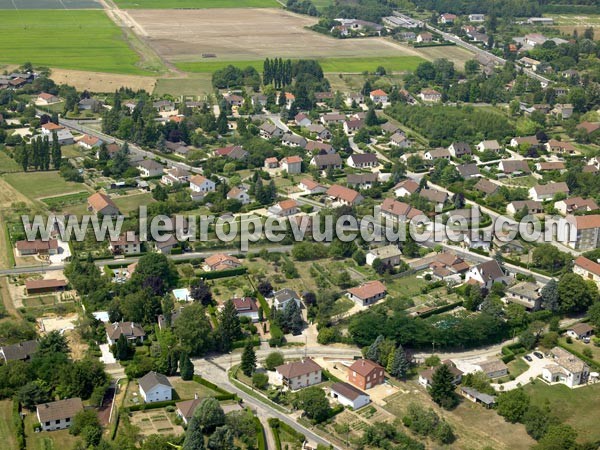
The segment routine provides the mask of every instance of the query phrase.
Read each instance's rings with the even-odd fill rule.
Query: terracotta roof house
[[[384,298],[387,292],[385,286],[379,281],[370,281],[354,288],[348,289],[347,296],[356,303],[361,306],[369,306]]]
[[[371,91],[369,95],[372,101],[377,104],[378,103],[387,103],[388,101],[388,94],[384,91],[380,89],[378,89]]]
[[[233,256],[228,255],[219,253],[207,257],[204,262],[203,266],[203,270],[207,272],[214,271],[233,269],[242,266],[242,264],[240,260]]]
[[[573,267],[573,272],[579,275],[586,280],[594,281],[600,290],[600,264],[596,262],[582,256],[580,256],[575,259]]]
[[[352,365],[348,367],[348,382],[362,390],[370,389],[385,382],[385,371],[382,366],[368,359],[360,359],[355,361]]]
[[[108,247],[110,251],[114,254],[121,254],[126,255],[137,254],[141,252],[141,243],[135,232],[131,231],[127,231],[115,239],[110,238]]]
[[[38,340],[29,340],[13,344],[0,347],[0,356],[5,362],[19,360],[24,361],[30,359],[33,354],[37,351],[38,345]]]
[[[302,157],[295,155],[285,157],[280,161],[279,166],[289,174],[298,174],[302,172],[302,161],[303,163]]]
[[[422,89],[418,96],[423,102],[430,103],[437,103],[442,101],[442,94],[434,89],[433,89],[425,88],[427,89]]]
[[[15,245],[16,251],[18,256],[23,256],[41,254],[46,254],[53,255],[57,253],[59,248],[57,239],[44,240],[40,239],[37,239],[32,241],[26,240],[21,240],[16,242]]]
[[[36,100],[36,104],[41,105],[48,105],[60,102],[61,101],[59,97],[53,94],[43,92],[38,95]]]
[[[268,208],[268,213],[273,216],[280,217],[285,217],[290,216],[296,214],[300,211],[298,205],[297,201],[293,199],[288,199],[279,202],[272,206]]]
[[[396,197],[404,197],[409,196],[417,192],[419,188],[419,184],[415,182],[415,181],[411,179],[407,179],[398,183],[393,189]]]
[[[232,302],[236,310],[239,317],[249,317],[252,322],[258,322],[259,318],[258,312],[259,308],[258,307],[255,299],[251,297],[237,297],[232,299]]]
[[[409,220],[415,217],[421,215],[425,214],[421,211],[412,207],[406,203],[397,201],[390,198],[386,198],[381,205],[380,214],[384,217],[396,222]]]
[[[108,195],[98,192],[91,195],[87,200],[88,210],[96,214],[104,216],[116,216],[120,214],[120,212],[118,208]]]
[[[294,117],[294,121],[296,125],[301,127],[305,127],[312,124],[312,122],[308,115],[304,113],[299,113]]]
[[[119,338],[122,334],[126,337],[128,341],[136,341],[143,342],[147,334],[141,326],[132,322],[116,322],[111,324],[106,325],[107,340],[110,345],[113,345]]]
[[[576,128],[580,130],[584,130],[588,134],[592,134],[600,130],[600,122],[596,122],[592,123],[592,122],[585,121],[578,124]]]
[[[333,185],[326,192],[327,196],[333,200],[342,204],[352,206],[360,204],[364,199],[362,195],[358,192],[354,190],[338,185]]]
[[[76,414],[84,410],[83,404],[81,398],[71,398],[37,405],[36,412],[37,419],[40,424],[43,431],[51,431],[65,429],[71,426],[72,420]]]
[[[326,187],[318,183],[313,180],[305,178],[306,179],[302,179],[298,186],[305,192],[312,194],[324,193],[327,189]]]
[[[77,141],[77,144],[81,147],[87,150],[90,150],[101,145],[102,141],[97,137],[85,134],[82,138]]]
[[[237,200],[243,204],[244,205],[250,203],[250,197],[246,189],[242,187],[233,187],[228,191],[227,195],[227,199],[233,200]]]
[[[600,247],[600,215],[596,214],[592,215],[583,215],[579,216],[571,215],[567,215],[566,220],[571,226],[570,232],[560,240],[567,245],[578,250],[592,250]]]
[[[322,368],[310,358],[305,358],[299,361],[290,362],[276,367],[276,376],[279,382],[284,386],[292,390],[295,390],[317,384],[322,381]]]
[[[201,175],[193,175],[189,180],[189,186],[192,193],[192,198],[194,199],[199,196],[203,197],[206,193],[215,191],[216,184],[211,180]]]

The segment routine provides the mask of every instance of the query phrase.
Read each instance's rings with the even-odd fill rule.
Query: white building
[[[366,264],[372,267],[374,260],[379,259],[383,263],[395,266],[400,264],[400,258],[402,254],[401,250],[395,245],[390,244],[390,245],[372,249],[366,254]]]
[[[172,400],[172,386],[166,376],[157,372],[151,371],[138,380],[139,386],[139,391],[141,396],[146,403],[150,403],[162,401],[168,401]]]
[[[572,354],[565,350],[559,347],[554,347],[551,352],[552,356],[552,362],[543,368],[542,373],[542,378],[550,384],[559,383],[564,384],[571,388],[585,383],[589,375],[589,366]]]
[[[41,404],[36,406],[36,411],[37,419],[40,424],[43,431],[51,431],[65,429],[71,426],[72,420],[77,413],[84,410],[83,404],[81,398],[72,398]]]
[[[204,197],[205,193],[212,192],[215,190],[216,184],[211,180],[201,175],[194,175],[189,181],[189,186],[192,193],[192,199],[196,199],[199,197]]]
[[[370,403],[370,396],[366,393],[346,382],[336,382],[330,386],[330,396],[338,401],[341,405],[352,408],[356,410]]]

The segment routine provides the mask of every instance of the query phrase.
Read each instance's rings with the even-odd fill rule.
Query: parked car
[[[537,351],[533,353],[537,358],[542,359],[544,358],[544,355],[540,352]]]
[[[525,355],[524,358],[526,361],[531,362],[532,362],[532,357],[529,355]]]

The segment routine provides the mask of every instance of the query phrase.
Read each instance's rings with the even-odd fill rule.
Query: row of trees
[[[61,147],[59,143],[56,133],[52,134],[52,143],[47,136],[33,138],[29,144],[18,145],[15,150],[14,156],[16,161],[21,165],[25,172],[31,167],[35,170],[49,170],[51,165],[55,169],[59,169],[61,165],[62,157]]]
[[[292,63],[290,59],[283,60],[282,58],[274,58],[272,59],[266,58],[263,64],[263,81],[264,85],[273,84],[276,90],[289,85],[292,83]]]

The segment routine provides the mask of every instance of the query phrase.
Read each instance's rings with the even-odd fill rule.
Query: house
[[[337,169],[342,169],[343,162],[339,154],[334,153],[332,154],[320,154],[316,155],[311,159],[310,164],[320,170],[326,170],[330,168]]]
[[[164,235],[161,240],[153,242],[153,248],[156,252],[164,254],[171,254],[172,250],[179,245],[179,242],[175,236],[171,234],[167,235]],[[168,236],[165,240],[164,236]]]
[[[48,122],[42,125],[41,126],[41,132],[43,135],[47,135],[49,136],[56,132],[66,129],[62,126],[56,124],[52,122]]]
[[[468,179],[477,178],[481,176],[478,166],[474,163],[470,163],[468,164],[462,164],[457,166],[456,168],[462,178],[466,180]]]
[[[438,206],[443,207],[448,198],[448,193],[434,189],[423,189],[419,192],[419,196],[437,205]]]
[[[230,200],[237,200],[243,204],[244,205],[249,204],[250,202],[250,197],[248,193],[245,188],[239,187],[232,187],[227,194],[227,199]]]
[[[164,148],[165,153],[173,153],[177,155],[182,157],[186,157],[190,150],[185,142],[180,141],[176,142],[166,141],[165,144],[165,150]]]
[[[484,22],[485,20],[485,15],[483,14],[469,14],[468,16],[468,20],[471,22]]]
[[[502,172],[504,175],[512,177],[519,176],[532,173],[526,160],[502,160],[498,166],[498,170]]]
[[[320,124],[313,124],[306,127],[307,131],[316,135],[317,139],[322,140],[320,141],[330,140],[332,136],[330,131],[322,125]],[[306,149],[308,150],[309,142],[305,148]],[[311,149],[311,151],[313,150],[315,149]]]
[[[342,124],[346,120],[346,116],[344,114],[338,113],[327,113],[323,115],[322,115],[320,120],[324,124],[322,125],[337,124]]]
[[[377,167],[379,164],[378,160],[375,154],[371,153],[355,153],[348,157],[347,162],[348,166],[355,168],[368,168]]]
[[[569,188],[565,182],[557,182],[555,183],[549,183],[545,185],[538,185],[533,187],[529,189],[529,197],[534,200],[542,201],[554,198],[555,194],[562,194],[569,195]]]
[[[576,128],[577,130],[581,130],[585,131],[588,135],[591,135],[595,133],[599,130],[600,130],[600,122],[592,122],[584,121],[577,125]]]
[[[277,169],[279,166],[279,162],[277,158],[278,157],[266,157],[264,161],[264,168],[267,169]]]
[[[289,174],[298,174],[302,172],[302,157],[294,155],[292,156],[288,156],[283,158],[279,164],[279,166]]]
[[[43,279],[41,280],[26,280],[25,285],[27,295],[33,295],[45,293],[49,293],[59,291],[64,291],[68,284],[67,280],[61,279]]]
[[[31,255],[53,255],[58,253],[58,241],[55,239],[44,240],[40,239],[34,240],[21,240],[16,242],[15,245],[17,256],[21,257]]]
[[[52,402],[36,405],[36,412],[37,420],[43,431],[51,431],[65,429],[71,426],[73,418],[80,412],[84,410],[84,406],[82,400],[79,398],[70,398]]]
[[[305,148],[307,144],[307,139],[302,136],[290,133],[285,133],[282,137],[281,142],[284,146],[295,147]]]
[[[474,365],[477,370],[483,372],[488,378],[493,379],[501,377],[508,375],[508,368],[502,360],[498,359],[490,359]]]
[[[6,363],[10,361],[14,361],[18,360],[23,361],[29,360],[33,354],[37,351],[38,345],[38,340],[30,340],[0,347],[0,356],[4,361]]]
[[[419,373],[418,383],[427,388],[427,387],[431,386],[433,376],[436,371],[439,367],[431,367]],[[461,384],[463,372],[456,367],[455,363],[448,359],[441,362],[447,366],[454,377],[452,383],[455,385]]]
[[[474,189],[487,195],[492,195],[497,192],[500,186],[496,184],[485,178],[482,178],[475,184]]]
[[[575,146],[569,142],[562,142],[554,139],[550,139],[545,145],[546,150],[552,153],[564,155],[574,155],[579,153]]]
[[[395,133],[399,133],[403,134],[400,127],[399,126],[392,123],[392,122],[388,121],[381,125],[382,134],[387,135],[394,135]]]
[[[566,332],[566,335],[578,340],[583,340],[583,339],[591,337],[594,331],[593,327],[586,323],[577,323],[568,328]]]
[[[123,334],[128,341],[137,342],[143,342],[145,338],[146,333],[142,327],[132,322],[116,322],[111,324],[107,324],[106,327],[107,341],[109,345],[114,345],[120,337]]]
[[[78,103],[78,107],[80,111],[97,111],[103,106],[102,102],[93,98],[83,98],[85,99],[81,99]]]
[[[252,96],[251,101],[252,105],[256,107],[257,106],[264,107],[268,104],[268,99],[266,95],[259,93]]]
[[[312,122],[308,115],[304,113],[299,113],[294,117],[294,121],[296,125],[302,127],[306,127],[312,124]]]
[[[431,43],[433,40],[433,36],[431,33],[427,32],[422,32],[417,35],[416,40],[417,43]]]
[[[338,401],[342,405],[356,410],[370,403],[370,396],[366,393],[360,390],[348,383],[344,382],[336,382],[330,386],[330,396]]]
[[[286,109],[290,110],[292,105],[295,101],[295,95],[289,92],[285,92],[285,103]]]
[[[451,159],[451,155],[449,151],[447,149],[443,148],[438,148],[440,149],[435,149],[427,151],[424,155],[424,159],[430,161],[435,161],[439,159],[444,159],[449,160]]]
[[[60,102],[61,101],[59,97],[49,93],[43,92],[38,95],[35,103],[38,105],[49,105]]]
[[[248,152],[243,149],[242,146],[237,145],[233,146],[219,148],[214,150],[214,155],[217,157],[225,157],[236,160],[245,160],[248,156]]]
[[[242,106],[244,102],[244,98],[242,96],[235,94],[229,93],[223,94],[223,98],[228,105],[230,106],[234,106],[238,107]]]
[[[102,143],[102,142],[98,137],[92,136],[85,134],[82,138],[78,140],[77,145],[87,150],[91,150],[96,147],[99,147]]]
[[[397,201],[390,198],[385,198],[380,207],[380,213],[382,217],[390,220],[393,222],[404,222],[412,219],[418,216],[422,216],[425,217],[423,212],[417,209],[412,207],[406,203]]]
[[[315,194],[322,193],[326,192],[327,188],[312,180],[308,179],[302,179],[298,186],[300,189],[309,194]]]
[[[175,109],[175,105],[172,101],[166,100],[161,100],[159,101],[154,101],[152,105],[155,110],[159,112],[167,112],[174,111]]]
[[[552,114],[556,117],[563,119],[567,119],[571,117],[573,113],[574,109],[572,104],[556,104],[552,110],[551,111]]]
[[[551,351],[552,358],[552,362],[543,368],[542,373],[542,378],[550,384],[559,383],[564,384],[571,388],[573,388],[586,382],[590,373],[589,366],[580,359],[562,348],[558,347],[554,347]]]
[[[63,129],[59,129],[61,130],[56,131],[56,136],[57,142],[61,145],[71,145],[75,143],[74,138],[72,134],[69,130]],[[49,139],[52,140],[53,138]]]
[[[535,148],[539,146],[540,145],[539,141],[536,136],[527,136],[523,137],[516,137],[512,138],[510,142],[510,146],[514,148],[518,148],[519,146],[524,145]]]
[[[579,275],[586,280],[593,281],[597,286],[600,290],[600,264],[596,262],[582,256],[580,256],[575,259],[573,267],[573,272]]]
[[[422,90],[421,91],[418,95],[418,96],[423,102],[430,103],[438,103],[442,101],[442,94],[436,90],[427,88]]]
[[[223,270],[234,269],[242,266],[241,261],[235,257],[221,253],[219,253],[207,257],[204,261],[203,266],[203,270],[207,272],[218,271]]]
[[[477,145],[477,150],[481,152],[488,151],[496,153],[500,153],[502,150],[502,145],[501,147],[497,140],[483,140],[485,141],[480,141]]]
[[[87,200],[88,210],[98,215],[107,216],[116,216],[120,214],[119,210],[115,203],[112,201],[108,195],[98,192],[91,195]]]
[[[297,292],[288,288],[284,288],[272,293],[273,297],[272,304],[274,308],[278,309],[284,309],[290,301],[295,301],[298,307],[301,307],[301,301],[300,297]]]
[[[445,24],[453,24],[457,17],[456,15],[449,13],[445,13],[440,15],[438,19],[438,23]]]
[[[192,199],[203,198],[206,193],[215,191],[216,184],[211,180],[201,175],[194,175],[189,181],[189,187],[192,192]]]
[[[279,202],[272,206],[268,208],[268,213],[273,216],[280,217],[284,217],[291,216],[300,212],[297,201],[293,199],[288,199]]]
[[[122,255],[126,255],[139,254],[141,251],[141,243],[134,231],[127,231],[126,233],[122,234],[116,239],[110,239],[108,249],[114,254]]]
[[[184,184],[190,182],[191,173],[185,169],[178,167],[174,167],[165,170],[165,174],[161,178],[161,183],[168,186],[172,186],[176,184]]]
[[[432,278],[435,280],[446,281],[450,281],[458,283],[461,281],[461,275],[469,269],[469,265],[461,258],[451,253],[441,253],[436,255],[428,265],[432,272]]]
[[[491,260],[472,267],[467,271],[465,281],[468,282],[472,280],[489,290],[495,282],[499,282],[507,284],[508,277],[504,273],[502,269],[496,260]]]
[[[544,213],[543,205],[541,201],[527,200],[525,201],[514,201],[508,204],[506,210],[508,213],[514,216],[517,213],[523,210],[523,208],[527,208],[527,212],[532,215]]]
[[[336,202],[340,203],[344,205],[353,206],[360,204],[364,199],[362,195],[358,192],[352,189],[343,186],[337,185],[332,185],[326,192],[327,196],[332,200]]]
[[[411,146],[412,144],[410,140],[406,137],[404,133],[400,132],[396,132],[390,137],[389,141],[389,145],[401,148],[407,148]]]
[[[347,174],[347,185],[352,188],[363,189],[367,189],[371,188],[378,178],[378,173],[368,172],[370,173],[352,174]]]
[[[162,401],[168,401],[172,400],[172,386],[168,379],[165,375],[152,371],[151,371],[138,380],[140,394],[145,403],[150,403]]]
[[[524,307],[528,311],[537,311],[541,306],[541,288],[534,282],[520,282],[510,287],[506,290],[505,303],[515,303]]]
[[[581,216],[567,215],[566,220],[570,227],[570,232],[566,235],[562,237],[562,241],[567,245],[577,250],[592,250],[600,247],[600,215],[585,215]]]
[[[259,322],[259,309],[255,299],[251,297],[237,297],[232,299],[232,302],[237,312],[238,317],[248,317],[253,322]]]
[[[366,390],[381,384],[385,383],[385,371],[382,366],[368,359],[360,359],[355,361],[352,365],[348,367],[348,379],[349,383],[362,390]]]
[[[265,139],[270,139],[279,138],[284,135],[284,130],[269,122],[265,122],[259,126],[259,136]]]
[[[465,155],[470,155],[473,153],[469,144],[464,142],[453,142],[448,148],[448,149],[450,153],[453,157],[459,158]]]
[[[357,287],[348,289],[347,294],[348,297],[360,306],[369,306],[384,298],[387,292],[385,286],[379,281],[371,281],[364,283]]]
[[[471,387],[461,386],[460,389],[460,393],[466,398],[471,401],[475,403],[479,403],[483,405],[489,409],[493,407],[497,401],[495,396],[479,392],[479,391]]]
[[[194,399],[179,402],[175,404],[177,416],[181,418],[182,422],[187,425],[193,416],[196,409],[204,399],[198,398],[197,393]]]
[[[290,362],[276,367],[276,378],[282,385],[287,387],[291,390],[295,390],[314,385],[320,383],[322,380],[322,368],[310,358],[304,358],[299,361]]]
[[[597,210],[599,208],[596,202],[592,199],[584,199],[580,197],[573,197],[555,202],[554,205],[555,209],[564,215],[572,214],[578,211],[589,212]]]
[[[364,120],[360,119],[351,119],[349,120],[345,120],[343,123],[344,132],[348,135],[351,135],[356,132],[363,128],[365,124]]]
[[[369,95],[371,100],[376,104],[380,103],[383,104],[388,103],[388,94],[384,91],[380,89],[376,89],[376,90],[371,91]]]
[[[561,161],[552,161],[548,162],[539,162],[535,164],[536,171],[540,172],[547,171],[564,171],[566,168],[565,163]]]
[[[388,245],[369,250],[366,255],[366,265],[372,266],[374,261],[378,259],[384,264],[390,266],[396,266],[400,264],[402,252],[396,245]]]
[[[117,144],[113,142],[106,145],[106,151],[108,155],[109,159],[111,159],[120,151],[121,147]],[[99,159],[101,158],[100,149],[96,149],[96,158]]]
[[[393,189],[394,193],[396,197],[406,197],[411,195],[417,192],[419,188],[419,184],[411,179],[407,179],[398,183]]]
[[[140,176],[143,178],[155,177],[163,174],[163,170],[164,168],[161,164],[154,160],[150,160],[146,160],[140,161],[136,167],[140,172]]]

